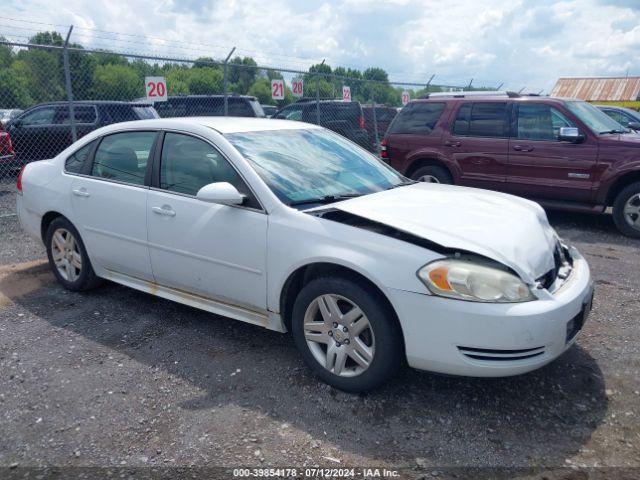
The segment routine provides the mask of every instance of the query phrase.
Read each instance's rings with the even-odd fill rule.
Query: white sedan
[[[527,372],[547,364],[572,346],[589,312],[593,291],[589,268],[580,253],[560,241],[538,204],[513,196],[470,188],[411,182],[361,148],[329,130],[300,122],[222,117],[150,120],[116,124],[94,131],[52,159],[27,164],[18,178],[18,210],[22,228],[45,243],[53,273],[64,287],[77,291],[97,286],[102,278],[205,310],[281,332],[290,331],[306,363],[324,381],[347,392],[370,389],[390,378],[405,361],[412,367],[449,374],[475,376],[505,376]]]

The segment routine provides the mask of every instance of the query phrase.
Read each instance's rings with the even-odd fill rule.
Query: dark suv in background
[[[70,121],[70,110],[68,102],[53,102],[38,105],[28,109],[7,124],[6,129],[10,135],[15,153],[15,163],[22,165],[32,161],[51,158],[72,144],[72,137]],[[77,139],[96,129],[110,124],[127,121],[158,118],[157,114],[153,107],[146,103],[135,103],[112,101],[75,101],[74,106],[74,115]]]
[[[295,103],[288,105],[277,112],[272,118],[279,119],[296,120],[319,125],[335,132],[345,137],[370,151],[374,151],[374,147],[371,142],[366,126],[362,105],[356,101],[346,102],[335,100],[322,100],[318,102],[314,99],[301,99]]]
[[[364,124],[369,136],[369,141],[373,147],[374,151],[377,151],[377,147],[375,133],[377,124],[378,141],[382,140],[391,123],[397,114],[398,110],[394,107],[383,105],[370,105],[364,104],[362,107],[364,118]]]
[[[155,102],[155,106],[160,118],[202,116],[224,116],[224,95],[185,95],[183,96],[170,96],[166,102]],[[228,95],[227,100],[228,116],[245,117],[265,117],[265,112],[255,96]]]
[[[583,101],[511,94],[476,95],[464,94],[435,95],[409,103],[393,121],[383,142],[382,155],[396,169],[414,180],[455,184],[501,191],[530,198],[548,207],[582,212],[603,213],[608,206],[612,206],[615,224],[624,234],[640,238],[640,135],[631,133],[594,106]]]

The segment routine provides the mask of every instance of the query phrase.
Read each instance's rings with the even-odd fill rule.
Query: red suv
[[[449,183],[501,191],[530,198],[547,207],[583,212],[602,213],[612,205],[615,224],[625,235],[640,238],[640,135],[633,133],[590,104],[578,100],[496,93],[479,95],[467,94],[434,95],[409,103],[394,119],[383,141],[382,155],[393,167],[412,179],[440,183]]]

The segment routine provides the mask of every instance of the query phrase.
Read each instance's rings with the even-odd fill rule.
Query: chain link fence
[[[385,71],[373,68],[363,72],[339,67],[333,70],[323,64],[314,65],[306,71],[259,66],[251,57],[233,56],[233,51],[223,60],[202,57],[190,60],[160,56],[134,54],[83,48],[64,39],[57,32],[43,32],[23,43],[0,38],[0,147],[0,179],[5,184],[15,182],[16,173],[25,163],[53,157],[84,135],[100,127],[118,122],[159,117],[218,116],[273,117],[319,124],[340,134],[374,153],[379,152],[381,140],[400,107],[410,99],[435,91],[459,91],[464,87],[389,81]],[[155,95],[164,97],[166,88],[167,100],[149,102],[150,77],[160,77],[164,80],[155,86]]]

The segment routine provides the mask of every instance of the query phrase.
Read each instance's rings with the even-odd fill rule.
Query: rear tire
[[[298,295],[293,306],[292,331],[296,345],[306,363],[316,375],[331,386],[347,392],[360,392],[374,389],[389,380],[403,363],[403,353],[401,332],[394,313],[378,294],[371,292],[371,288],[348,278],[330,276],[317,278],[305,285]]]
[[[628,236],[634,238],[640,238],[640,182],[635,182],[624,188],[615,198],[613,206],[613,219],[615,224],[619,231]]]
[[[49,263],[56,278],[67,289],[73,291],[85,291],[99,286],[103,281],[96,276],[79,233],[70,221],[61,216],[54,219],[50,224],[44,238]]]
[[[452,184],[453,183],[451,175],[446,168],[436,165],[428,165],[417,169],[411,176],[413,180],[430,183]]]

